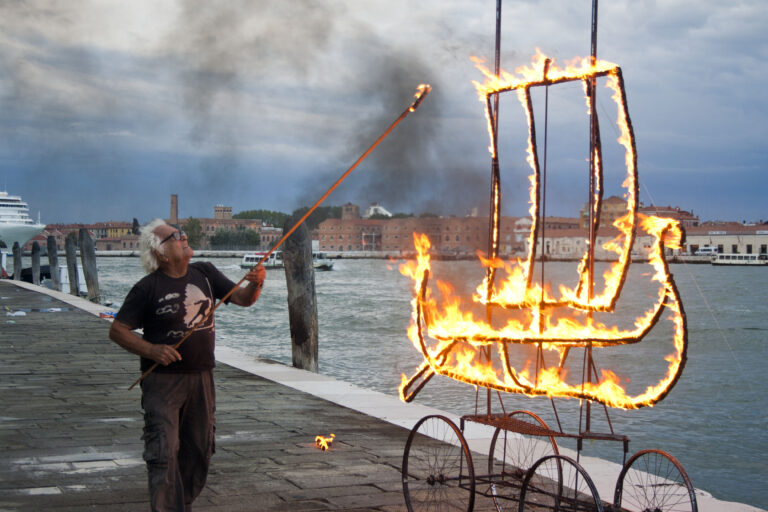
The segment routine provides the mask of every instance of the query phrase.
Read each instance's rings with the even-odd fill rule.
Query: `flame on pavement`
[[[325,437],[320,435],[316,436],[315,441],[316,446],[322,451],[326,451],[330,449],[335,438],[335,434],[331,432],[329,437]]]

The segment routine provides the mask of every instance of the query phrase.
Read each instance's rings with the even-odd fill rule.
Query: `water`
[[[765,377],[768,359],[768,269],[715,267],[707,265],[672,265],[689,324],[689,356],[683,375],[671,393],[654,407],[631,411],[610,410],[614,431],[630,436],[630,453],[647,448],[665,449],[681,461],[695,485],[723,500],[745,502],[768,510],[768,433],[768,388]],[[319,320],[319,364],[321,373],[378,391],[396,396],[401,374],[411,375],[422,359],[405,336],[410,317],[411,281],[397,272],[397,264],[376,260],[338,260],[332,272],[319,272],[315,274]],[[270,269],[261,298],[253,307],[222,306],[217,312],[217,343],[288,364],[292,363],[284,272]],[[416,398],[417,402],[460,414],[473,413],[475,404],[475,388],[440,377],[433,378]],[[138,258],[100,258],[98,262],[101,290],[105,299],[120,304],[131,285],[143,275]],[[551,425],[556,422],[548,399],[504,395],[505,409],[529,409],[539,414]],[[475,262],[437,263],[437,275],[450,274],[475,287],[483,273]],[[585,443],[584,454],[621,462],[621,446],[618,442]],[[578,401],[557,400],[558,412],[567,432],[578,431]],[[644,305],[643,272],[633,272],[628,279],[622,299]],[[630,361],[641,380],[643,371],[654,364],[643,341]],[[244,275],[237,259],[213,259],[214,264],[236,282]],[[571,264],[552,264],[553,275],[570,273]]]

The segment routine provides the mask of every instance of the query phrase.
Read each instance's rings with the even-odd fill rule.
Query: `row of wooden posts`
[[[87,229],[80,227],[77,243],[73,237],[68,236],[65,240],[65,249],[67,272],[69,283],[69,293],[79,297],[79,272],[77,258],[77,249],[79,245],[81,265],[87,289],[87,299],[98,304],[101,300],[96,262],[95,245]],[[58,270],[59,266],[57,244],[54,236],[47,236],[47,250],[52,288],[58,291],[62,291]],[[41,248],[36,240],[32,246],[31,256],[32,264],[32,283],[40,285],[40,258]],[[22,263],[21,250],[17,242],[12,247],[14,269],[13,280],[21,280]]]
[[[288,292],[288,303],[293,365],[295,367],[318,372],[318,328],[316,295],[310,236],[306,226],[302,225],[282,246]],[[99,289],[95,250],[95,245],[87,229],[81,228],[78,234],[78,242],[82,267],[87,289],[87,299],[100,304],[101,298]],[[70,293],[79,297],[79,281],[77,259],[77,249],[74,238],[67,236],[65,243],[65,249]],[[47,240],[47,252],[52,283],[54,290],[63,291],[59,282],[57,245],[54,236],[49,236]],[[40,245],[34,241],[32,248],[32,282],[39,285],[40,271]],[[21,251],[17,243],[13,243],[14,280],[21,280]],[[285,230],[290,229],[296,219],[289,219],[286,223]]]

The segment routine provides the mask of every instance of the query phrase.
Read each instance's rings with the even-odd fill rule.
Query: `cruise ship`
[[[0,250],[8,252],[12,249],[14,242],[18,242],[20,247],[44,229],[45,225],[39,223],[35,223],[29,216],[29,209],[27,203],[23,201],[21,197],[10,195],[5,191],[0,191]]]

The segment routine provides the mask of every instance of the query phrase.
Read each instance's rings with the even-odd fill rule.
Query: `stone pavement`
[[[87,511],[148,511],[145,470],[140,439],[142,428],[139,389],[126,390],[138,375],[138,360],[107,339],[108,323],[97,315],[109,308],[28,284],[0,281],[0,512],[22,510]],[[227,349],[217,346],[217,444],[206,488],[195,503],[195,511],[346,510],[405,511],[400,468],[409,428],[427,414],[443,414],[459,424],[454,415],[367,390],[325,376],[299,370]],[[620,466],[594,457],[580,458],[603,499],[611,498]],[[477,468],[485,468],[492,430],[479,424],[469,424],[464,432]],[[743,504],[720,502],[704,491],[696,491],[700,512],[752,512],[760,509]],[[314,446],[314,436],[336,434],[332,450],[324,453]],[[475,511],[497,510],[489,499],[476,495]],[[575,454],[561,447],[560,452],[575,458]]]
[[[113,511],[148,510],[145,467],[142,460],[140,390],[126,390],[138,375],[138,360],[107,339],[108,322],[54,298],[0,280],[0,306],[2,313],[0,336],[0,451],[0,510]],[[405,510],[400,471],[407,429],[220,363],[214,372],[217,384],[217,444],[207,485],[193,510],[249,511],[272,510]],[[323,452],[314,446],[314,437],[332,433],[337,435],[331,451]]]

